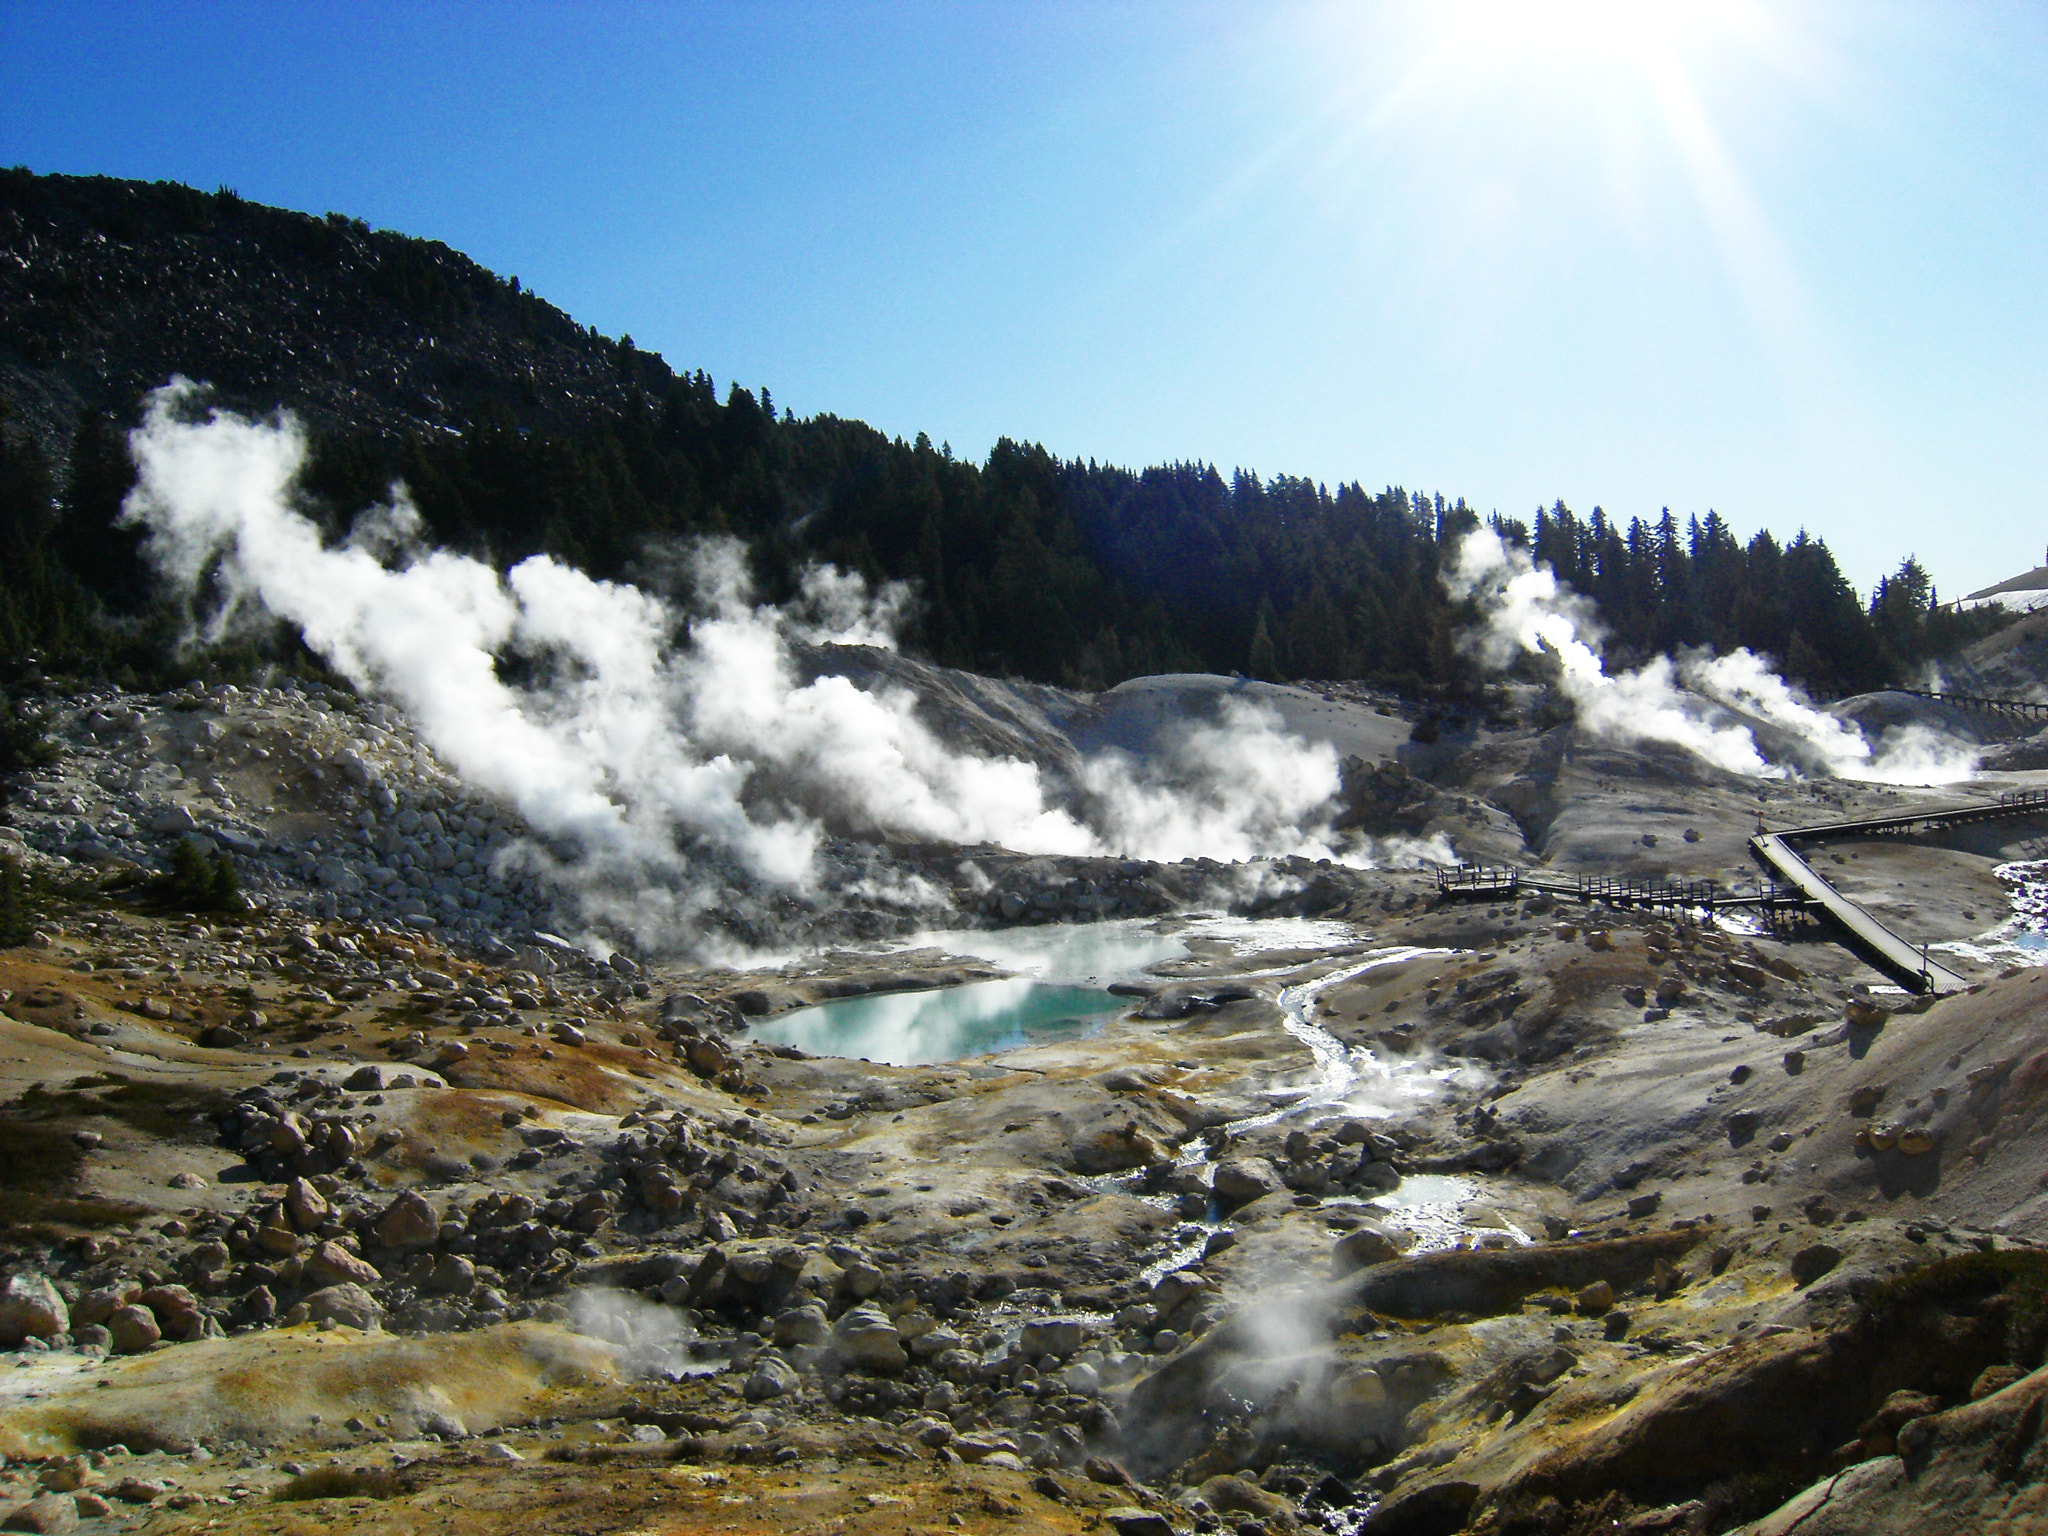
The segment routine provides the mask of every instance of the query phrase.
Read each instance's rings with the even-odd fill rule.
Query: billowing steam
[[[732,900],[731,878],[806,898],[821,890],[820,854],[828,832],[1001,845],[1020,852],[1237,859],[1292,853],[1330,855],[1321,821],[1341,781],[1334,751],[1286,734],[1273,713],[1239,699],[1147,761],[1107,752],[1085,763],[1071,808],[1034,763],[954,749],[920,720],[908,689],[858,686],[836,675],[800,682],[796,647],[831,642],[888,646],[905,594],[828,568],[808,572],[798,600],[781,609],[754,602],[738,545],[703,542],[688,559],[694,619],[637,586],[600,581],[542,555],[500,573],[480,560],[418,546],[420,520],[400,488],[335,544],[296,505],[306,436],[288,415],[264,423],[197,409],[199,389],[182,379],[156,392],[131,444],[140,474],[123,519],[146,530],[148,557],[188,600],[206,599],[213,637],[244,621],[282,619],[360,692],[393,701],[440,758],[474,789],[515,808],[539,836],[581,855],[560,865],[538,847],[525,851],[581,899],[586,919],[613,918],[643,935],[676,937],[712,903]],[[930,889],[897,894],[936,903]]]
[[[691,1370],[691,1347],[698,1335],[677,1310],[648,1300],[633,1293],[605,1287],[585,1287],[570,1293],[566,1325],[573,1331],[615,1346],[621,1372],[633,1379],[656,1376],[675,1379]]]
[[[1658,658],[1633,671],[1608,673],[1598,647],[1604,635],[1592,602],[1568,588],[1524,550],[1508,546],[1489,528],[1465,537],[1444,577],[1453,595],[1476,598],[1485,624],[1474,639],[1484,660],[1503,668],[1521,654],[1550,656],[1556,662],[1558,683],[1585,728],[1615,741],[1676,743],[1724,770],[1757,777],[1786,777],[1793,769],[1767,758],[1751,725],[1760,723],[1786,738],[1786,754],[1807,767],[1843,778],[1905,784],[1952,783],[1976,771],[1978,755],[1921,725],[1889,729],[1875,748],[1858,731],[1808,702],[1747,648],[1718,657],[1701,652]]]

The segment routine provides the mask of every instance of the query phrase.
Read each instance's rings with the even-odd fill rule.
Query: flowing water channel
[[[1396,1120],[1457,1086],[1467,1066],[1441,1059],[1389,1058],[1346,1045],[1314,1020],[1321,994],[1376,969],[1453,951],[1408,947],[1373,947],[1369,936],[1347,923],[1302,919],[1240,919],[1216,917],[1164,922],[1132,921],[920,934],[900,947],[980,957],[1019,974],[1010,980],[916,993],[842,1000],[795,1012],[755,1032],[756,1038],[798,1045],[813,1052],[900,1062],[949,1060],[1094,1033],[1122,1007],[1100,989],[1116,982],[1226,974],[1234,980],[1307,974],[1276,994],[1284,1028],[1308,1053],[1306,1065],[1276,1063],[1265,1109],[1222,1126],[1220,1142],[1290,1119],[1307,1127],[1336,1117]],[[1416,1251],[1451,1247],[1470,1232],[1463,1214],[1482,1191],[1472,1178],[1422,1174],[1370,1199],[1334,1196],[1320,1202],[1332,1212],[1352,1207],[1412,1232]],[[1148,1280],[1193,1261],[1224,1221],[1213,1205],[1203,1216],[1181,1223],[1144,1273]],[[1142,1174],[1101,1176],[1081,1182],[1175,1210],[1178,1197],[1144,1191]],[[1206,1169],[1213,1161],[1216,1136],[1186,1142],[1177,1166]],[[1277,963],[1253,970],[1239,967],[1264,955]],[[1005,997],[1019,1006],[1015,1017],[1003,1015]]]
[[[1275,1090],[1286,1101],[1273,1109],[1222,1126],[1222,1144],[1246,1132],[1293,1118],[1308,1127],[1332,1117],[1397,1119],[1406,1110],[1441,1095],[1466,1069],[1452,1062],[1386,1061],[1371,1050],[1349,1047],[1313,1020],[1319,994],[1375,969],[1430,955],[1449,955],[1454,951],[1398,946],[1373,952],[1281,990],[1277,997],[1286,1030],[1308,1050],[1313,1064],[1306,1084]],[[1414,1235],[1414,1252],[1451,1247],[1469,1230],[1461,1216],[1479,1192],[1471,1179],[1439,1175],[1407,1176],[1396,1189],[1367,1199],[1337,1196],[1320,1201],[1324,1209],[1377,1206]],[[1143,1277],[1150,1282],[1200,1256],[1211,1235],[1226,1223],[1213,1204],[1204,1217],[1185,1222],[1168,1250],[1147,1267]],[[1206,1169],[1213,1165],[1212,1142],[1196,1137],[1183,1148],[1176,1166]]]

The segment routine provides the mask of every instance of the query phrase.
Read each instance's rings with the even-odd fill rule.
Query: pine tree
[[[1272,636],[1271,605],[1269,601],[1261,599],[1250,643],[1246,668],[1247,675],[1263,681],[1280,682],[1280,671],[1275,643]]]

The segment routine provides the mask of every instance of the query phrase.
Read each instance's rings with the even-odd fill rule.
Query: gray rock
[[[1027,1321],[1020,1332],[1019,1349],[1025,1355],[1031,1357],[1048,1354],[1064,1357],[1078,1351],[1083,1341],[1083,1327],[1079,1322],[1061,1319]]]
[[[374,764],[367,761],[352,749],[345,749],[330,760],[330,765],[339,771],[342,777],[359,788],[366,789],[380,781],[382,777],[381,770]]]
[[[1839,1250],[1825,1243],[1816,1243],[1802,1249],[1792,1256],[1789,1267],[1796,1284],[1803,1287],[1809,1285],[1831,1271],[1841,1262],[1843,1255]]]
[[[884,1372],[900,1371],[909,1362],[898,1331],[886,1314],[876,1307],[863,1305],[849,1309],[835,1324],[833,1338],[834,1350],[844,1360]]]
[[[749,1401],[760,1401],[787,1395],[798,1390],[800,1383],[797,1373],[788,1363],[773,1355],[760,1357],[744,1385],[744,1394]]]
[[[149,819],[149,825],[152,832],[165,835],[189,832],[198,829],[198,824],[191,811],[181,803],[170,802],[152,812]]]
[[[118,1308],[107,1317],[105,1324],[110,1336],[112,1350],[120,1355],[146,1352],[162,1338],[162,1332],[154,1313],[145,1306],[130,1304]]]
[[[0,1288],[0,1343],[12,1347],[27,1338],[48,1338],[69,1331],[70,1319],[66,1303],[47,1276],[31,1269],[12,1274]]]
[[[817,1346],[829,1343],[832,1337],[832,1329],[823,1309],[815,1305],[808,1305],[783,1312],[774,1319],[774,1337],[778,1344],[797,1346]]]
[[[358,1329],[367,1330],[380,1327],[383,1309],[373,1296],[361,1286],[351,1282],[325,1287],[313,1293],[302,1302],[308,1320],[333,1322]]]
[[[1271,1165],[1262,1159],[1232,1159],[1219,1163],[1211,1183],[1219,1206],[1226,1211],[1248,1204],[1275,1189],[1281,1182]]]
[[[330,891],[354,894],[363,890],[366,883],[353,867],[339,859],[330,857],[319,860],[315,865],[313,878],[323,888]]]
[[[1392,1261],[1402,1253],[1402,1245],[1387,1230],[1368,1221],[1340,1238],[1333,1247],[1331,1263],[1331,1278],[1339,1278],[1372,1265]]]
[[[42,1533],[69,1532],[77,1527],[79,1516],[75,1498],[69,1494],[45,1493],[11,1511],[0,1524],[2,1530]]]

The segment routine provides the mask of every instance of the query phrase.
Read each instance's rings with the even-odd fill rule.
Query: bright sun
[[[1690,93],[1689,76],[1720,43],[1745,30],[1755,6],[1748,0],[1464,0],[1436,11],[1437,51],[1441,63],[1478,81],[1520,93],[1598,99],[1645,93],[1668,111],[1673,92]]]
[[[1476,0],[1449,9],[1461,48],[1500,55],[1502,62],[1531,64],[1624,63],[1643,68],[1659,68],[1711,14],[1710,6],[1673,0],[1503,0]]]

